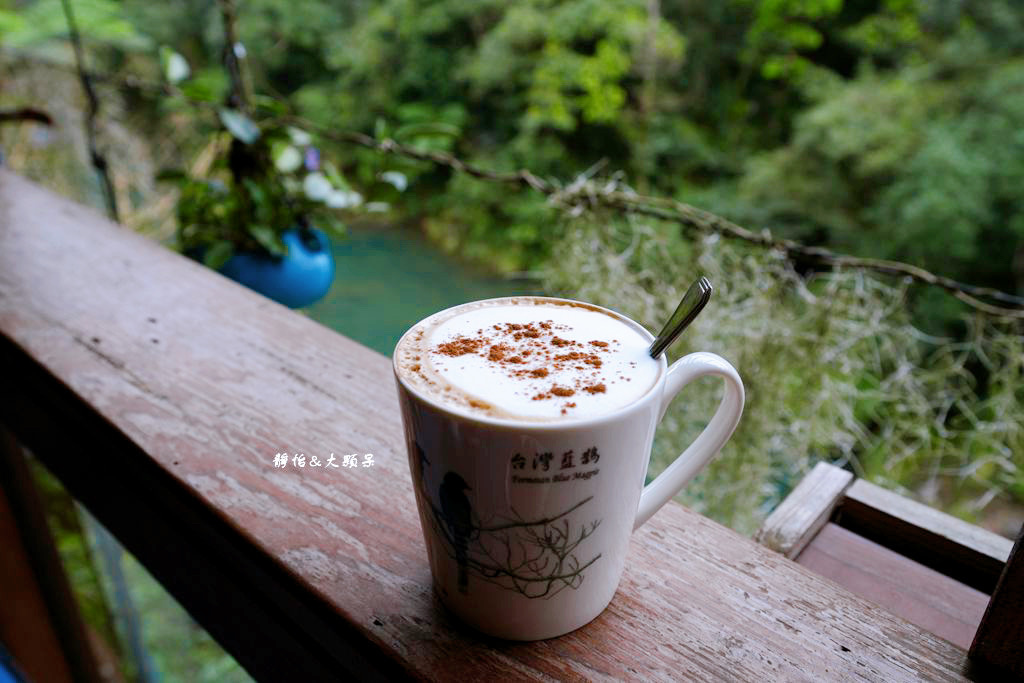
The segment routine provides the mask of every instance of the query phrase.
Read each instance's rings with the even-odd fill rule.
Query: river
[[[398,227],[377,225],[351,228],[344,238],[331,238],[336,267],[335,280],[326,297],[304,310],[315,320],[389,357],[399,338],[411,325],[432,313],[466,301],[509,295],[540,293],[536,282],[498,277],[468,265],[442,252],[419,233]]]

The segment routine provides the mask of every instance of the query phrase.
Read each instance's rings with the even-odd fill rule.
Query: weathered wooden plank
[[[825,525],[853,478],[852,473],[824,462],[819,462],[771,514],[754,536],[754,540],[790,558],[795,558]]]
[[[965,674],[966,652],[900,619],[786,559],[678,505],[669,504],[635,535],[620,590],[610,606],[594,623],[562,638],[530,644],[497,642],[472,634],[451,619],[435,600],[415,509],[390,363],[385,358],[38,187],[0,170],[0,371],[12,388],[0,397],[1,417],[260,680],[416,675],[423,678],[534,679],[957,680]],[[374,466],[351,469],[273,468],[274,454],[286,451],[324,459],[331,453],[374,453]]]
[[[1002,574],[997,584],[970,649],[970,657],[994,673],[1011,674],[1019,679],[1024,679],[1024,526],[1022,526]]]
[[[857,480],[846,491],[837,519],[838,524],[878,543],[986,593],[991,593],[1002,570],[1013,544],[1008,539],[863,480]]]
[[[913,561],[894,551],[872,542],[830,522],[825,525],[796,559],[802,565],[833,580],[851,591],[965,649],[970,646],[988,602],[988,595]]]

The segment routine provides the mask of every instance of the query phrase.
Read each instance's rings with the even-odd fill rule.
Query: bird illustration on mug
[[[440,487],[439,495],[442,514],[452,539],[455,552],[455,559],[458,566],[457,585],[460,592],[464,594],[468,592],[468,549],[470,537],[473,532],[472,511],[470,502],[465,492],[471,489],[462,477],[454,472],[447,472]]]

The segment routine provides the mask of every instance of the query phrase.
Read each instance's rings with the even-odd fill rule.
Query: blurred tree
[[[491,167],[527,167],[544,176],[567,179],[601,160],[646,192],[673,195],[729,215],[748,225],[867,255],[904,258],[955,277],[1014,291],[1024,278],[1020,220],[1020,60],[1024,58],[1024,6],[1012,0],[730,0],[710,4],[679,0],[480,0],[362,0],[337,6],[327,0],[249,0],[239,8],[239,38],[250,61],[256,91],[285,98],[292,109],[327,128],[357,130],[429,150],[449,151]],[[507,271],[535,267],[547,258],[561,231],[542,198],[460,178],[424,163],[381,156],[372,150],[325,150],[348,161],[342,171],[357,184],[379,183],[383,173],[397,170],[416,182],[401,199],[401,209],[444,245]],[[77,0],[93,49],[102,44],[108,64],[158,74],[157,46],[167,45],[186,57],[193,75],[182,87],[191,98],[220,103],[225,92],[220,19],[213,0],[163,4],[129,0]],[[21,50],[58,31],[51,16],[57,0],[34,0],[0,12],[6,45]],[[183,111],[132,100],[134,110],[148,112],[157,126]]]
[[[904,2],[894,11],[873,16],[848,30],[847,37],[863,47],[865,56],[853,80],[820,80],[808,95],[811,105],[797,116],[792,137],[784,146],[751,157],[738,184],[729,209],[743,223],[767,226],[785,235],[857,253],[909,261],[960,279],[1014,292],[1024,276],[1021,252],[1024,246],[1024,57],[1010,48],[1003,37],[1019,26],[1022,14],[1001,3],[1005,12],[986,11],[984,24],[965,12],[955,24],[924,11],[916,17],[917,29],[901,29],[907,39],[923,35],[923,26],[931,27],[930,37],[900,45],[899,41],[882,41],[878,36],[906,24],[910,15]],[[901,51],[898,68],[880,69],[873,58],[881,54],[888,60]],[[945,24],[949,33],[934,33]]]

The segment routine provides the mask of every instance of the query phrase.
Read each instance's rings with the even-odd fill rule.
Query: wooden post
[[[769,517],[755,535],[754,540],[792,559],[798,555],[826,524],[853,480],[853,475],[845,470],[820,461]]]
[[[970,649],[969,656],[973,662],[984,667],[1010,673],[1019,678],[1024,678],[1024,547],[1024,526],[1022,526],[1008,560],[994,591]]]
[[[90,647],[86,628],[82,620],[58,555],[21,447],[4,426],[0,423],[0,523],[0,547],[3,560],[0,564],[0,632],[12,654],[33,681],[101,681],[100,668]]]

